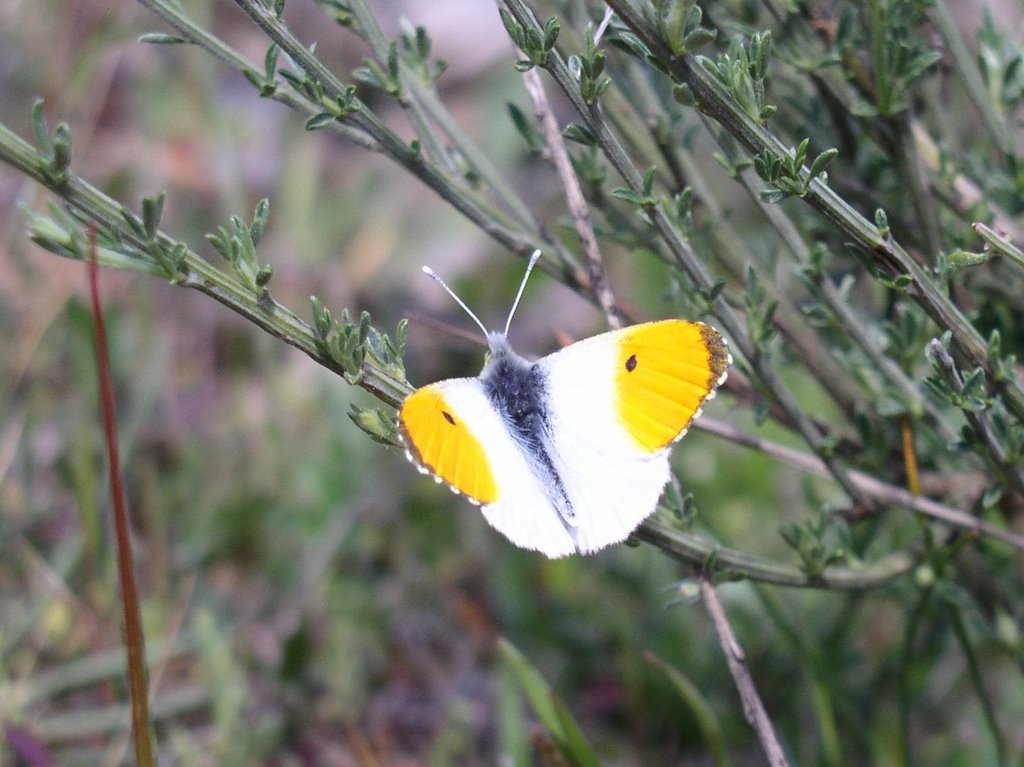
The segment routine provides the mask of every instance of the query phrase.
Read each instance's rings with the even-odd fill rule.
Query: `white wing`
[[[577,526],[573,532],[577,551],[589,553],[623,540],[654,510],[669,476],[668,448],[652,452],[641,449],[625,430],[616,416],[614,390],[619,344],[609,341],[610,333],[575,343],[537,362],[546,375],[552,457],[575,512]]]
[[[412,395],[438,393],[455,421],[467,428],[481,445],[497,490],[497,500],[482,505],[483,514],[489,523],[518,546],[539,551],[552,559],[576,552],[577,548],[559,513],[552,505],[539,479],[531,469],[520,447],[513,439],[506,424],[488,399],[480,379],[466,378],[445,380],[425,387]],[[411,460],[440,481],[446,481],[454,491],[450,467],[430,464],[424,454],[436,451],[436,445],[427,443],[434,435],[424,438],[422,446],[416,446],[421,435],[405,431],[403,437],[412,449],[408,453]]]

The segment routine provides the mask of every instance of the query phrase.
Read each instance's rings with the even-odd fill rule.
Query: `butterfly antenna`
[[[504,331],[505,335],[507,336],[512,318],[518,306],[523,294],[527,281],[532,270],[538,261],[541,255],[541,250],[537,249],[533,253],[529,261],[523,278],[520,285],[519,289],[508,316]]]
[[[485,337],[489,335],[485,326],[477,316],[465,303],[445,282],[438,274],[428,266],[423,266],[422,271],[433,279],[459,304],[481,329]]]

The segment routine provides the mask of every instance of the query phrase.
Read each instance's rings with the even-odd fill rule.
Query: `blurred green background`
[[[644,652],[651,650],[690,677],[720,719],[737,764],[763,764],[704,612],[662,590],[691,573],[649,546],[618,546],[591,557],[552,561],[511,547],[471,506],[418,475],[397,451],[370,442],[346,417],[351,401],[372,405],[372,399],[199,294],[109,270],[102,274],[122,447],[148,642],[159,658],[150,671],[158,738],[168,765],[355,765],[532,763],[533,728],[514,681],[498,661],[493,639],[504,635],[534,663],[577,718],[605,764],[710,764],[690,710]],[[415,384],[479,370],[483,349],[437,323],[473,330],[468,320],[418,268],[430,263],[491,326],[501,323],[523,267],[395,165],[322,133],[307,133],[296,115],[257,96],[245,80],[189,46],[147,46],[137,37],[165,27],[136,3],[6,0],[0,7],[0,116],[27,138],[32,100],[43,95],[47,119],[71,124],[76,172],[126,204],[166,189],[164,229],[215,261],[202,236],[269,197],[273,211],[261,252],[274,268],[274,297],[304,315],[312,293],[333,309],[369,310],[384,330],[410,317],[408,377]],[[49,195],[6,167],[0,167],[0,678],[1,764],[120,764],[126,745],[120,619],[84,266],[43,252],[26,240],[20,204],[41,210]],[[772,589],[744,583],[723,586],[722,596],[767,705],[797,764],[888,762],[899,738],[895,676],[912,582],[858,596]],[[386,34],[394,35],[400,14],[430,29],[436,53],[452,64],[438,86],[449,107],[538,213],[562,198],[554,174],[526,151],[506,114],[508,101],[529,112],[510,46],[491,2],[379,3]],[[673,461],[702,513],[697,530],[740,550],[791,558],[775,530],[807,516],[814,485],[766,458],[695,431],[676,448]],[[922,764],[985,764],[993,757],[959,657],[936,636],[917,702],[913,733]],[[530,285],[511,334],[519,351],[539,355],[603,328],[599,313],[570,290],[540,275]],[[335,71],[348,71],[368,54],[354,37],[332,27],[313,4],[292,1],[286,19]],[[617,293],[649,319],[668,313],[663,266],[613,258],[608,267]],[[191,2],[188,12],[254,60],[261,60],[266,40],[229,2]],[[1024,692],[1015,669],[1000,697],[1021,746]],[[711,404],[709,415],[752,430],[752,414],[733,410],[728,394]],[[741,235],[756,241],[759,232],[737,194],[732,212]],[[822,733],[823,707],[833,710],[839,733]],[[844,733],[853,729],[861,746],[843,756]],[[989,674],[1015,668],[1008,658],[993,661]],[[1020,10],[1003,3],[1008,23],[1020,23]],[[370,102],[400,125],[392,104]]]

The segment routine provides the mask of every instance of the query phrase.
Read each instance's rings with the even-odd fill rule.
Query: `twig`
[[[742,702],[745,717],[755,730],[771,767],[788,767],[789,763],[782,749],[746,664],[745,655],[732,630],[714,587],[707,579],[701,579],[700,586],[703,601],[710,617]]]
[[[852,249],[867,269],[910,280],[904,291],[941,327],[951,332],[956,349],[972,365],[980,365],[991,375],[993,371],[985,339],[922,267],[890,235],[869,222],[821,179],[810,180],[807,193],[802,199],[855,243],[859,247]],[[607,0],[620,18],[650,50],[656,59],[666,63],[674,81],[687,84],[700,110],[722,124],[737,141],[753,154],[768,152],[777,156],[792,156],[792,149],[744,111],[716,82],[692,55],[675,55],[632,0]],[[995,384],[1010,410],[1020,419],[1024,419],[1024,389],[1020,381],[1008,377],[997,380]]]
[[[524,86],[533,103],[535,114],[540,124],[552,162],[564,189],[568,206],[585,254],[591,290],[603,312],[610,327],[617,328],[622,327],[622,320],[609,285],[598,243],[590,221],[589,210],[560,133],[557,122],[551,109],[538,72],[533,68],[523,73]]]
[[[408,117],[427,155],[446,174],[453,175],[455,170],[454,164],[440,143],[422,107],[417,93],[410,88],[411,78],[403,66],[399,66],[398,75],[402,90],[396,98]],[[357,29],[371,49],[378,64],[386,67],[389,53],[389,44],[365,0],[350,0],[350,9],[357,21]]]
[[[993,704],[991,696],[986,689],[984,676],[978,658],[978,654],[972,644],[965,622],[961,606],[952,601],[947,601],[946,606],[954,631],[963,653],[971,681],[975,689],[982,711],[982,718],[989,732],[995,753],[995,763],[1001,767],[1008,764],[1006,756],[1006,742],[1000,727],[997,714],[997,707]]]
[[[721,294],[713,304],[713,313],[731,338],[736,350],[743,356],[757,374],[762,384],[785,412],[801,435],[828,466],[836,480],[856,504],[867,506],[856,487],[848,478],[848,471],[832,454],[820,429],[801,407],[769,362],[755,345],[746,331],[746,325]],[[553,49],[549,54],[545,66],[593,134],[605,155],[633,192],[643,194],[643,178],[626,152],[603,118],[599,104],[590,107],[583,99],[576,79],[559,53]],[[655,229],[668,247],[678,266],[700,290],[709,291],[714,289],[715,281],[706,267],[660,205],[653,205],[644,209],[652,221]],[[521,0],[505,0],[506,6],[519,23],[542,35],[542,31],[530,8]],[[621,16],[621,3],[610,3]],[[672,54],[666,54],[666,60],[676,60]]]
[[[910,417],[905,414],[899,418],[902,441],[902,448],[908,489],[915,496],[921,495],[921,489],[917,458],[914,443],[914,434],[913,427]]]
[[[311,327],[290,310],[269,297],[262,301],[257,300],[252,291],[230,278],[191,250],[185,250],[183,272],[174,280],[175,284],[195,289],[210,296],[272,335],[305,353],[319,364],[340,375],[344,372],[342,367],[318,347]],[[45,172],[46,160],[37,150],[0,123],[0,160],[9,164],[62,198],[71,206],[102,227],[118,234],[124,241],[140,251],[152,255],[153,244],[141,240],[135,231],[142,231],[143,221],[128,209],[71,172],[62,183],[58,183]],[[368,359],[364,367],[364,376],[360,385],[386,403],[397,406],[410,390],[409,386],[375,365]],[[156,245],[169,252],[180,244],[162,232],[157,232]],[[125,225],[127,219],[132,219],[135,225],[130,228]]]
[[[88,228],[90,258],[88,265],[89,288],[93,315],[101,411],[108,456],[119,574],[124,612],[127,667],[131,704],[132,724],[136,761],[140,767],[151,767],[155,764],[152,744],[145,657],[145,642],[141,621],[129,530],[129,524],[120,470],[112,384],[110,374],[105,325],[99,291],[95,225]]]
[[[985,456],[994,470],[1002,477],[1010,482],[1019,492],[1024,493],[1024,471],[1021,466],[1011,464],[1004,446],[992,429],[984,412],[962,407],[963,414],[971,428],[980,439],[986,450]],[[940,340],[934,339],[928,343],[927,349],[945,383],[957,394],[962,393],[965,386],[964,381],[952,357]]]
[[[864,495],[884,504],[898,505],[951,525],[996,538],[1024,551],[1024,536],[996,527],[961,510],[915,494],[904,488],[884,482],[869,474],[851,469],[850,477]],[[814,456],[777,443],[744,433],[727,424],[704,416],[693,423],[694,427],[764,453],[808,473],[827,478],[832,476],[824,463]]]
[[[179,4],[166,0],[137,0],[140,4],[165,21],[186,39],[226,65],[244,74],[249,73],[258,77],[262,75],[261,68],[186,16]],[[285,105],[308,117],[312,117],[322,110],[309,102],[292,88],[278,79],[272,92],[262,95]],[[326,127],[365,149],[371,151],[381,152],[381,146],[364,131],[340,121],[332,121]]]
[[[655,517],[647,520],[632,534],[638,539],[654,545],[666,554],[699,567],[704,565],[713,557],[717,572],[728,572],[730,576],[740,576],[761,582],[790,587],[853,591],[874,588],[887,584],[907,574],[921,558],[915,549],[898,550],[874,562],[846,566],[828,565],[819,573],[811,575],[802,567],[750,555],[722,546],[715,541],[680,531],[663,523]]]
[[[946,0],[936,0],[924,10],[935,29],[943,39],[954,64],[951,69],[962,81],[967,95],[977,111],[983,125],[997,144],[1000,152],[1006,155],[1012,155],[1016,153],[1014,138],[1003,118],[994,107],[977,64],[977,59],[967,48],[948,10]]]
[[[860,319],[848,299],[841,294],[829,275],[817,272],[811,278],[819,293],[819,297],[836,316],[845,333],[907,401],[919,404],[945,440],[953,441],[957,435],[941,412],[929,398],[923,396],[919,388],[894,359],[884,353],[875,337]],[[811,251],[784,208],[778,205],[765,204],[759,197],[750,171],[742,172],[738,179],[766,218],[773,226],[789,249],[791,255],[801,267],[809,266]]]

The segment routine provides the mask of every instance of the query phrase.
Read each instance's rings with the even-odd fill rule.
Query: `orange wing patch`
[[[443,393],[433,386],[426,386],[414,392],[404,400],[399,415],[400,430],[411,459],[469,498],[483,505],[494,503],[498,498],[497,486],[482,444],[445,401]]]
[[[619,421],[642,449],[653,453],[663,449],[681,436],[706,401],[724,380],[726,369],[731,360],[726,343],[718,332],[706,324],[676,320],[667,320],[643,324],[620,331],[616,376],[616,404]]]

